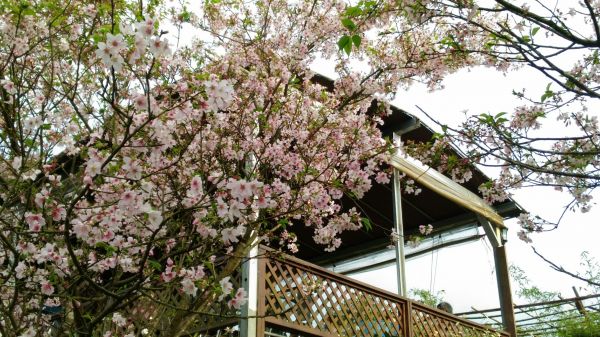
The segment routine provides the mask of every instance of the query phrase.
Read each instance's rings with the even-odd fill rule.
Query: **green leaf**
[[[531,35],[532,37],[536,35],[535,34],[539,31],[540,27],[534,27],[531,31]]]
[[[22,15],[24,16],[28,16],[28,15],[30,16],[36,14],[35,10],[33,8],[29,7],[27,8],[22,11]]]
[[[490,125],[494,124],[494,116],[484,113],[479,115],[479,121],[484,124]]]
[[[189,22],[191,18],[191,13],[186,10],[181,13],[181,18],[182,22]]]
[[[345,12],[345,15],[349,17],[356,17],[362,14],[363,12],[361,8],[357,6],[351,6],[353,7],[348,7]]]
[[[104,242],[100,242],[96,244],[96,248],[99,249],[104,250],[103,254],[104,253],[107,256],[112,256],[116,251],[116,249],[108,244]]]
[[[509,120],[503,116],[507,115],[507,112],[501,112],[497,114],[496,114],[494,118],[495,118],[496,124],[501,124]]]
[[[363,4],[364,2],[364,7],[367,9],[371,9],[375,7],[377,5],[377,1],[364,1]]]
[[[355,24],[351,19],[347,18],[343,18],[341,21],[342,25],[350,31],[352,31],[356,30],[357,26]]]
[[[278,224],[284,229],[286,229],[286,228],[289,224],[289,220],[285,218],[278,220]]]
[[[360,47],[361,41],[361,37],[358,35],[353,35],[352,37],[352,41],[356,48]]]
[[[351,39],[348,35],[344,35],[339,39],[337,44],[338,44],[339,49],[344,51],[349,55],[350,55],[352,47],[352,43]]]
[[[551,83],[548,83],[548,84],[544,93],[541,97],[541,102],[543,102],[549,98],[550,98],[554,97],[555,93],[551,90],[550,89]]]
[[[569,89],[571,89],[571,90],[575,88],[575,83],[569,79],[565,82],[565,86]]]
[[[149,266],[158,271],[160,271],[162,270],[162,266],[161,265],[158,261],[149,259],[148,262]]]
[[[372,229],[372,225],[369,219],[367,218],[362,217],[361,220],[362,224],[366,231],[371,231]]]

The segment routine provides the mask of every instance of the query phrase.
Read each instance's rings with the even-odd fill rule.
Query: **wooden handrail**
[[[388,291],[380,289],[291,256],[285,255],[266,247],[261,247],[260,257],[264,262],[266,275],[261,276],[259,286],[264,297],[259,315],[266,315],[270,305],[267,301],[267,297],[271,298],[270,303],[276,307],[289,308],[295,305],[300,305],[298,310],[265,319],[266,324],[297,330],[315,336],[329,336],[333,335],[348,336],[372,336],[373,330],[391,336],[414,337],[420,336],[427,337],[431,336],[448,337],[466,333],[473,337],[495,335],[508,337],[508,334],[408,299]],[[311,281],[318,280],[323,284],[318,288],[312,289],[308,292],[300,288],[306,280]],[[267,274],[275,280],[269,281]]]

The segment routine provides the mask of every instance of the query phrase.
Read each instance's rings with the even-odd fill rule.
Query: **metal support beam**
[[[242,265],[242,287],[248,292],[248,302],[242,307],[241,314],[242,318],[240,324],[240,335],[248,337],[257,337],[257,325],[258,299],[258,272],[258,245],[254,245],[248,254],[248,258]]]
[[[400,136],[410,132],[417,129],[421,127],[421,121],[414,117],[411,117],[409,120],[401,124],[397,127],[397,131],[395,131],[395,134],[400,135]]]
[[[400,173],[398,169],[394,168],[393,171],[393,183],[394,205],[394,226],[397,237],[395,248],[396,248],[396,260],[397,282],[398,294],[405,297],[407,296],[405,265],[404,240],[404,232],[402,212],[401,187],[400,182]],[[400,141],[400,136],[394,133],[394,141]]]
[[[499,247],[503,245],[499,228],[495,226],[487,219],[481,215],[477,214],[477,218],[479,223],[483,228],[491,244],[495,247]]]
[[[500,228],[493,224],[485,217],[478,215],[478,220],[485,232],[493,248],[498,291],[502,320],[504,329],[513,337],[517,337],[516,330],[516,325],[514,309],[514,304],[512,300],[512,294],[506,251]]]
[[[512,299],[512,295],[510,283],[510,277],[509,273],[505,245],[493,248],[494,254],[495,265],[497,280],[499,297],[504,329],[513,337],[517,337],[515,316],[514,311],[514,305]]]
[[[372,254],[368,256],[339,265],[334,265],[326,266],[324,267],[331,270],[334,272],[346,275],[347,274],[366,272],[388,266],[395,263],[396,259],[395,253],[390,250],[384,250],[379,253]],[[442,242],[443,243],[411,253],[405,254],[405,260],[408,261],[412,259],[437,250],[479,240],[484,236],[482,235],[475,235],[466,237]]]

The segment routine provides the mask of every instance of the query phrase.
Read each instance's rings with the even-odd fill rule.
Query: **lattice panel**
[[[412,312],[413,332],[414,337],[470,337],[500,337],[500,333],[492,330],[488,330],[481,326],[473,324],[463,321],[459,321],[450,317],[443,316],[436,312],[423,307],[421,308],[414,304]]]
[[[269,260],[266,264],[265,282],[266,286],[266,314],[273,314],[278,318],[293,324],[311,328],[334,335],[345,336],[382,337],[403,336],[405,303],[368,292],[344,279],[336,278],[334,274],[327,276],[322,273],[314,272],[297,264],[275,260]]]

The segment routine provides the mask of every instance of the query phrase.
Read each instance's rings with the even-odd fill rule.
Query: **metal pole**
[[[493,249],[498,293],[503,326],[505,330],[513,337],[517,337],[516,330],[516,325],[510,278],[505,245],[506,241],[502,234],[502,230],[498,226],[494,225],[486,218],[480,215],[477,215],[479,223],[483,228]]]
[[[397,238],[395,247],[396,253],[396,261],[397,281],[398,295],[407,297],[405,266],[404,239],[401,193],[400,176],[400,172],[395,167],[393,170],[393,182],[394,204],[394,221],[395,231],[398,237]],[[400,136],[394,133],[393,138],[395,144],[400,141]]]
[[[502,318],[504,329],[513,337],[517,337],[516,328],[515,316],[510,283],[510,278],[508,268],[507,257],[505,247],[507,246],[503,245],[502,246],[493,248],[499,296]]]
[[[240,324],[240,335],[248,337],[257,337],[257,326],[258,298],[258,245],[253,243],[253,245],[248,254],[248,259],[242,265],[242,287],[247,290],[248,299],[246,304],[242,306],[241,314],[243,315]]]

